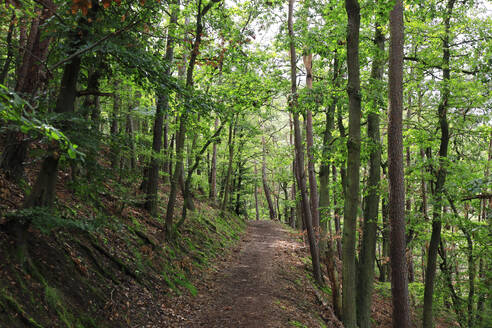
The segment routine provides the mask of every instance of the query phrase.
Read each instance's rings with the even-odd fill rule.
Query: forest
[[[95,327],[396,327],[492,327],[492,94],[492,3],[488,0],[343,0],[5,0],[0,6],[0,327]]]

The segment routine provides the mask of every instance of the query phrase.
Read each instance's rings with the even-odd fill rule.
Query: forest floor
[[[300,239],[298,234],[290,232],[280,223],[269,221],[250,221],[241,241],[233,251],[195,283],[199,293],[191,300],[184,296],[172,305],[176,314],[177,322],[163,324],[164,327],[311,327],[337,327],[342,326],[333,316],[329,308],[324,307],[315,296],[313,283],[306,269],[310,267],[306,246]]]

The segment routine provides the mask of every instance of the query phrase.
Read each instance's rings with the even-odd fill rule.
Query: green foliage
[[[67,156],[72,159],[79,158],[83,160],[84,154],[77,150],[78,146],[70,142],[70,141],[62,132],[51,125],[35,117],[33,113],[35,112],[28,102],[25,101],[14,92],[8,90],[8,88],[0,84],[0,120],[5,121],[23,133],[28,134],[36,138],[42,137],[50,141],[57,143]]]
[[[292,320],[288,322],[290,323],[288,324],[290,324],[294,327],[304,328],[308,328],[308,327],[301,323],[297,321],[293,320]]]
[[[71,218],[69,217],[63,217],[56,211],[51,208],[41,207],[32,207],[34,208],[20,209],[6,214],[7,220],[17,220],[23,224],[30,223],[35,228],[46,234],[50,233],[53,230],[62,228],[69,229],[75,229],[83,231],[92,231],[96,229],[99,224],[99,220],[92,222],[84,220],[81,220],[75,216]],[[77,214],[76,212],[72,212],[72,214]]]

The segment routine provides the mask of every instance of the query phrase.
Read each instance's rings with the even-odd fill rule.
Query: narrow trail
[[[321,317],[323,312],[314,295],[308,276],[306,261],[307,255],[305,247],[293,234],[288,232],[281,224],[269,221],[248,222],[248,228],[239,245],[228,259],[220,264],[216,273],[206,277],[200,282],[198,295],[194,299],[188,313],[176,327],[321,327],[328,326]]]

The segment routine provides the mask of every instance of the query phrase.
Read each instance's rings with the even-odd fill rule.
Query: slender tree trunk
[[[187,173],[184,190],[183,194],[184,202],[182,210],[182,216],[180,220],[177,224],[177,227],[181,226],[186,219],[187,215],[187,210],[194,210],[195,208],[193,201],[193,196],[191,190],[191,185],[192,177],[194,173],[197,169],[200,163],[201,158],[207,149],[210,144],[218,137],[223,127],[222,124],[196,154],[194,161],[190,166]]]
[[[490,293],[487,289],[483,290],[478,290],[477,304],[476,308],[477,308],[475,321],[477,325],[481,325],[484,318],[484,306],[486,299],[487,295],[490,296]],[[478,276],[480,283],[486,286],[490,286],[490,278],[487,278],[487,272],[490,265],[480,256],[478,272]],[[481,213],[480,214],[479,221],[483,222],[487,222],[491,216],[492,206],[492,199],[483,199],[481,202],[480,209]],[[491,132],[489,138],[488,156],[488,160],[486,164],[484,177],[486,181],[489,176],[490,164],[492,161],[492,134]]]
[[[440,243],[441,227],[442,201],[447,171],[446,166],[449,138],[449,126],[447,120],[447,112],[449,104],[450,90],[449,82],[450,78],[450,22],[455,0],[448,0],[444,22],[445,28],[445,33],[443,41],[443,84],[441,92],[441,101],[438,107],[438,113],[441,135],[439,154],[439,167],[436,173],[436,179],[434,193],[433,197],[434,201],[432,217],[432,230],[428,253],[425,277],[423,316],[423,328],[432,328],[433,324],[433,316],[432,312],[433,304],[433,295],[437,258],[437,254]]]
[[[5,80],[6,80],[12,59],[13,56],[12,37],[14,33],[15,24],[16,18],[15,10],[12,10],[12,14],[6,38],[6,42],[5,42],[7,49],[7,53],[5,61],[3,65],[3,67],[0,73],[0,84],[5,84]]]
[[[235,189],[236,196],[236,200],[235,213],[238,215],[242,214],[241,213],[242,206],[241,205],[241,192],[243,176],[244,171],[244,167],[242,159],[242,153],[243,145],[244,145],[241,141],[243,135],[242,130],[239,135],[238,158],[237,162],[238,167],[237,172],[237,186]]]
[[[405,253],[406,247],[405,240],[405,194],[403,160],[402,112],[403,108],[403,45],[404,41],[403,30],[403,0],[396,0],[394,7],[390,13],[390,39],[389,62],[389,103],[388,146],[389,213],[390,223],[390,254],[392,278],[391,283],[393,311],[393,328],[405,328],[410,327],[410,313],[408,295],[408,274]]]
[[[410,283],[414,282],[415,279],[414,274],[413,253],[412,251],[411,242],[414,237],[414,232],[413,228],[410,228],[406,237],[406,246],[407,244],[406,256],[408,271],[408,278]],[[407,218],[407,225],[412,226],[412,222],[410,222],[412,206],[412,202],[410,194],[410,183],[407,183],[406,188],[405,214]],[[410,148],[408,145],[406,148],[406,165],[407,169],[410,168],[411,162]],[[411,117],[411,96],[409,96],[409,103],[407,113],[407,120],[409,121]]]
[[[381,201],[382,217],[382,259],[380,275],[379,280],[382,282],[390,281],[391,271],[389,260],[389,253],[390,225],[388,215],[388,199],[384,194]],[[382,166],[383,178],[387,179],[386,164]]]
[[[257,165],[255,161],[254,168],[254,189],[255,205],[256,221],[260,220],[259,219],[259,212],[258,195],[257,176]]]
[[[166,116],[169,109],[169,90],[161,90],[157,101],[155,117],[154,121],[153,134],[152,152],[150,164],[147,171],[148,175],[143,178],[147,180],[146,199],[144,206],[150,213],[153,217],[157,215],[158,201],[159,172],[160,164],[158,156],[160,154],[163,140],[164,113]],[[171,72],[171,64],[174,56],[175,28],[177,23],[179,7],[179,0],[176,0],[171,2],[172,10],[168,31],[165,57],[164,59],[168,64],[163,75],[170,76]]]
[[[342,254],[341,235],[340,214],[340,210],[338,204],[336,189],[334,189],[333,196],[334,217],[335,229],[336,241],[337,255],[339,260],[342,260]],[[337,181],[337,173],[336,166],[332,164],[332,176],[333,184],[336,185]]]
[[[225,177],[224,190],[223,198],[221,206],[221,210],[225,211],[228,206],[230,195],[231,190],[230,181],[232,177],[233,166],[234,154],[234,146],[236,127],[236,119],[235,114],[231,119],[229,127],[228,148],[229,151],[228,166],[227,172]]]
[[[213,142],[213,146],[211,164],[211,171],[210,176],[211,174],[210,183],[210,189],[209,198],[213,201],[211,202],[215,202],[217,194],[216,180],[217,174],[217,142]],[[219,119],[217,118],[216,117],[215,124],[215,128],[217,129],[219,123]]]
[[[384,91],[380,87],[382,80],[384,64],[384,42],[385,38],[380,25],[376,22],[374,42],[377,50],[373,63],[371,74],[371,82],[375,87],[371,93],[375,95],[373,100],[376,108],[368,114],[367,133],[371,143],[371,150],[369,162],[369,172],[367,188],[368,190],[364,202],[364,213],[363,230],[361,248],[358,265],[357,286],[357,320],[360,328],[369,328],[371,325],[370,317],[371,313],[372,297],[374,277],[374,266],[376,255],[377,225],[378,217],[380,186],[381,146],[380,142],[379,123],[380,122],[379,113],[384,106],[384,102],[381,98]]]
[[[135,171],[136,165],[135,143],[134,141],[134,121],[131,114],[132,110],[131,106],[130,106],[126,115],[126,121],[125,128],[126,136],[129,148],[130,148],[130,169]]]
[[[111,123],[110,127],[111,141],[111,168],[116,170],[118,166],[120,154],[118,142],[119,129],[118,124],[118,117],[121,105],[121,101],[118,91],[119,81],[115,81],[114,85],[113,106],[113,110],[111,114]]]
[[[320,220],[319,215],[319,203],[316,177],[315,170],[315,166],[313,150],[314,145],[313,134],[313,122],[312,111],[308,108],[306,111],[306,141],[307,147],[308,167],[308,171],[310,194],[311,211],[313,220],[313,227],[316,233],[319,233]],[[306,86],[308,89],[312,89],[313,78],[312,75],[312,54],[309,54],[303,57],[304,64],[306,69]]]
[[[169,167],[171,166],[170,156],[170,152],[171,150],[169,146],[169,113],[164,113],[164,117],[163,138],[163,145],[164,159],[162,167],[162,170],[164,174],[163,177],[163,183],[165,184],[169,183],[170,179],[170,175],[168,175],[169,171]]]
[[[292,162],[291,168],[292,172],[292,177],[291,198],[293,202],[291,206],[290,213],[290,226],[295,229],[296,228],[296,224],[298,217],[296,216],[297,212],[296,210],[298,206],[297,207],[296,179],[296,171],[295,158]],[[293,146],[293,124],[291,116],[291,114],[289,114],[289,125],[290,129],[289,136],[289,144],[292,149]]]
[[[30,195],[27,197],[23,206],[27,208],[38,206],[45,206],[50,207],[54,201],[55,195],[55,188],[58,169],[59,155],[56,149],[52,149],[41,165],[41,169]],[[55,109],[55,113],[70,113],[74,111],[75,100],[77,92],[76,88],[81,62],[81,57],[75,57],[65,65],[61,82],[61,86]],[[73,45],[72,49],[76,50],[78,45],[86,37],[79,38],[76,31],[71,37],[71,41]],[[90,10],[95,12],[97,4]]]
[[[263,135],[262,137],[263,152],[262,157],[262,177],[263,187],[268,206],[269,210],[269,215],[271,220],[276,220],[277,216],[274,205],[272,199],[270,189],[268,185],[268,183],[266,171],[266,150],[265,139]]]
[[[357,212],[359,204],[360,148],[360,126],[361,106],[360,83],[359,46],[360,10],[358,0],[346,0],[345,5],[348,17],[347,38],[347,57],[348,79],[347,91],[349,99],[349,134],[347,144],[348,155],[347,158],[347,181],[345,197],[343,235],[342,239],[343,265],[342,275],[343,279],[343,290],[342,294],[343,312],[343,322],[346,328],[354,328],[357,326],[356,319],[356,274],[355,251]]]
[[[37,13],[32,20],[28,36],[24,22],[20,22],[20,35],[19,46],[21,50],[18,55],[19,59],[22,58],[22,61],[18,63],[16,72],[17,76],[15,91],[29,101],[33,100],[42,78],[42,69],[41,62],[46,59],[51,41],[51,37],[41,40],[40,24],[42,24],[52,16],[52,11],[46,10],[41,13]],[[5,173],[7,178],[13,181],[19,180],[24,175],[24,162],[26,161],[28,144],[26,137],[23,133],[15,131],[9,131],[6,137],[6,146],[0,158],[0,167]],[[51,1],[47,1],[48,7],[53,5]],[[11,47],[7,50],[10,51]]]
[[[288,190],[288,186],[286,182],[285,184],[281,184],[282,191],[284,192],[284,218],[285,216],[284,222],[287,224],[291,225],[291,218],[289,217],[290,209],[288,205],[289,197]]]
[[[184,146],[186,134],[186,130],[189,108],[186,107],[179,120],[179,127],[176,140],[176,163],[172,181],[166,213],[165,228],[166,226],[166,237],[171,238],[173,234],[173,224],[174,208],[176,204],[177,189],[178,187],[179,181],[183,179],[183,166]],[[187,71],[186,82],[186,86],[189,90],[193,88],[193,74],[203,33],[203,26],[202,19],[205,14],[211,9],[214,4],[221,0],[211,0],[207,5],[202,8],[202,1],[199,0],[198,5],[196,20],[195,40],[194,40]],[[188,101],[184,106],[190,107]]]
[[[336,109],[338,98],[335,92],[331,99],[331,103],[327,109],[325,115],[326,115],[325,130],[323,136],[323,143],[322,158],[319,175],[320,187],[319,197],[320,217],[320,221],[324,221],[329,222],[330,202],[330,173],[331,145],[333,138],[332,133],[333,133],[335,109]],[[333,65],[333,76],[332,81],[335,88],[338,88],[338,81],[339,65],[337,52],[335,55]],[[324,224],[320,224],[322,229],[326,227],[326,223]]]
[[[291,91],[290,108],[293,116],[294,138],[296,158],[297,180],[301,195],[301,203],[305,226],[307,230],[312,260],[314,280],[321,285],[323,284],[323,279],[321,274],[318,245],[312,224],[312,218],[310,204],[308,197],[308,192],[306,184],[306,178],[304,170],[304,153],[299,119],[299,115],[297,111],[296,54],[294,42],[293,15],[294,0],[289,0],[288,15],[288,27],[290,51],[291,77]]]

